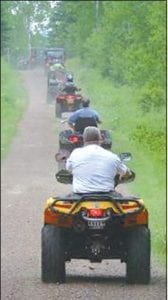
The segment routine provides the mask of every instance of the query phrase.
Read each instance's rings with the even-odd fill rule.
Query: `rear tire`
[[[128,245],[127,243],[128,249],[128,254],[126,270],[127,278],[127,283],[131,283],[132,284],[136,283],[143,284],[148,284],[150,280],[150,230],[144,226],[141,226],[128,233]]]
[[[53,98],[50,92],[49,91],[48,89],[47,94],[47,103],[51,104],[53,102]]]
[[[65,268],[64,249],[62,235],[61,229],[53,225],[44,225],[42,229],[42,281],[47,283],[52,282],[56,283],[54,282],[64,283],[65,281]]]
[[[61,108],[61,107],[60,103],[57,103],[56,101],[55,106],[55,116],[59,118],[61,118],[62,113]]]

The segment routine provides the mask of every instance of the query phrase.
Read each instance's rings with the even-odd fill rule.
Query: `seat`
[[[85,118],[87,117],[79,117],[75,124],[74,129],[76,131],[82,134],[83,134],[84,130],[87,126],[93,126],[97,127],[97,123],[95,119],[91,117]]]

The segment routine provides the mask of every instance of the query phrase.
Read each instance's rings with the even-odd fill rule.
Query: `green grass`
[[[149,224],[151,231],[152,249],[152,253],[158,258],[161,263],[165,264],[166,253],[166,161],[164,155],[164,147],[161,154],[160,151],[153,153],[149,150],[148,145],[144,143],[138,143],[131,138],[137,125],[145,121],[153,127],[159,128],[164,125],[165,120],[164,111],[160,112],[154,111],[145,115],[140,109],[138,100],[140,96],[141,91],[134,88],[126,86],[120,87],[115,87],[113,83],[108,79],[103,79],[97,71],[82,65],[80,61],[76,59],[68,61],[68,67],[74,74],[75,80],[82,89],[82,94],[91,99],[91,107],[97,110],[99,113],[103,122],[101,128],[112,130],[113,146],[113,151],[117,153],[129,151],[133,154],[133,160],[128,164],[136,173],[136,180],[132,183],[128,184],[127,187],[130,192],[140,196],[144,199],[146,205],[149,211]]]
[[[27,98],[26,93],[23,87],[21,78],[18,72],[16,71],[2,58],[1,61],[1,158],[2,160],[7,157],[12,139],[16,135],[17,129],[19,123],[25,110],[27,103]]]

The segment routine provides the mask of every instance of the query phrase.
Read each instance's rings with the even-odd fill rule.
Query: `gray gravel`
[[[46,104],[46,79],[43,74],[43,70],[38,69],[31,71],[22,71],[23,79],[29,94],[29,106],[19,127],[18,133],[11,146],[9,156],[3,163],[1,169],[2,173],[1,190],[1,262],[2,266],[1,273],[1,299],[20,300],[60,300],[69,299],[73,300],[80,299],[101,300],[105,299],[110,300],[119,300],[123,298],[137,300],[162,300],[166,299],[166,273],[165,268],[161,268],[152,259],[152,277],[151,282],[148,286],[142,285],[127,285],[125,281],[125,265],[116,260],[92,264],[88,261],[82,260],[74,260],[66,265],[67,279],[67,283],[62,285],[56,284],[45,284],[41,282],[41,229],[43,225],[43,211],[46,199],[51,195],[62,194],[68,193],[72,188],[66,185],[58,184],[55,179],[55,174],[57,170],[57,166],[53,157],[57,151],[57,141],[58,137],[54,131],[56,124],[53,105]]]

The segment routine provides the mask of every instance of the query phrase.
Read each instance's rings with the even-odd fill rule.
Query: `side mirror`
[[[72,182],[73,177],[71,173],[69,171],[62,169],[64,170],[61,170],[55,175],[58,182],[65,184],[71,184]]]
[[[132,154],[129,152],[124,152],[119,154],[119,159],[120,157],[121,161],[128,161],[132,160]]]
[[[123,176],[121,180],[119,174],[116,175],[114,180],[115,184],[115,187],[120,184],[127,183],[134,181],[136,175],[134,174],[136,173],[131,170],[131,174],[129,175]]]

